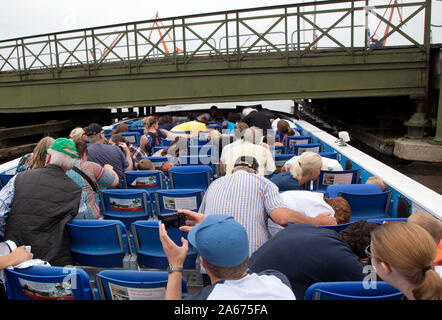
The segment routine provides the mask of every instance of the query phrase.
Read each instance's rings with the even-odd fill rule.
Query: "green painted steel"
[[[280,99],[348,97],[399,95],[425,95],[428,90],[431,0],[394,4],[404,12],[402,23],[390,23],[381,14],[392,5],[367,7],[366,1],[326,1],[221,12],[136,22],[0,41],[0,113],[84,109],[128,105],[161,105],[165,104]],[[376,19],[390,25],[391,31],[376,41],[368,41],[367,18]],[[419,32],[407,34],[404,25],[415,23]],[[385,39],[391,40],[391,45],[380,46]],[[309,38],[315,32],[318,36]]]

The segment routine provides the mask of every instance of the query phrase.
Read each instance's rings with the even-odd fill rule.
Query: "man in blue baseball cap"
[[[272,270],[265,271],[258,274],[247,272],[247,268],[249,256],[249,248],[247,232],[243,226],[235,221],[232,216],[214,214],[206,217],[202,214],[186,210],[178,211],[184,213],[189,220],[188,225],[180,228],[183,231],[189,231],[188,240],[182,238],[182,247],[177,245],[168,237],[165,225],[159,222],[160,239],[169,262],[169,275],[165,299],[176,300],[181,299],[181,280],[184,262],[189,249],[188,242],[197,250],[201,258],[201,265],[206,269],[211,281],[211,285],[205,287],[199,292],[185,298],[195,300],[208,300],[216,299],[220,300],[267,299],[287,300],[295,298],[288,280],[282,273]]]

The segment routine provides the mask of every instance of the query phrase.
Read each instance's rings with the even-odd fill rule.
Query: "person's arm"
[[[219,162],[219,170],[220,176],[221,176],[225,175],[226,171],[225,173],[225,166],[221,160]]]
[[[139,146],[144,152],[146,149],[147,139],[145,135],[143,135],[140,140],[140,144]]]
[[[6,221],[5,221],[7,216],[10,212],[11,207],[13,198],[14,198],[14,193],[15,180],[17,176],[18,175],[14,175],[5,186],[1,189],[0,190],[0,236],[2,237],[4,236],[5,228]]]
[[[8,268],[8,267],[17,265],[25,261],[30,260],[33,258],[33,254],[28,251],[27,251],[25,246],[20,246],[10,253],[6,255],[2,256],[0,256],[0,270],[2,270]]]
[[[314,218],[309,217],[296,211],[286,208],[277,208],[270,212],[269,214],[272,220],[276,223],[280,225],[285,226],[290,222],[301,223],[307,223],[315,225],[335,225],[337,220],[332,216],[330,212],[324,213],[318,215]]]
[[[125,158],[129,165],[127,166],[129,167],[124,168],[124,171],[129,171],[133,170],[133,162],[131,154],[128,146],[124,143],[122,142],[118,142],[119,146],[121,146],[125,155]]]
[[[159,233],[161,242],[169,263],[172,267],[183,268],[184,262],[186,258],[188,250],[188,241],[182,237],[181,239],[182,243],[181,247],[177,245],[172,241],[168,235],[164,224],[160,222],[159,225]],[[177,271],[169,273],[167,286],[166,289],[165,300],[181,300],[182,292],[182,272]]]
[[[119,178],[118,174],[114,171],[112,166],[108,164],[105,164],[103,167],[105,171],[102,176],[102,177],[105,176],[110,177],[112,174],[114,177],[114,178],[110,185],[110,186],[114,187],[119,185]]]

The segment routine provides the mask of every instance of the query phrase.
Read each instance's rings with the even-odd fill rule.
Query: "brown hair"
[[[163,162],[160,168],[160,170],[164,173],[167,178],[168,174],[169,169],[173,167],[174,165],[172,163],[168,162]]]
[[[155,168],[151,160],[149,159],[141,159],[138,163],[138,170],[155,170]]]
[[[420,300],[442,300],[442,279],[433,269],[433,262],[437,254],[437,247],[431,235],[423,228],[415,223],[403,222],[390,222],[381,225],[372,232],[372,248],[373,258],[381,261],[387,264],[396,271],[411,284],[413,288],[412,292],[415,299]]]
[[[123,123],[122,123],[118,125],[115,129],[110,132],[110,134],[116,134],[120,132],[128,132],[129,130],[129,128],[127,124]]]
[[[47,149],[55,142],[54,138],[48,136],[43,138],[38,142],[38,143],[33,150],[32,156],[26,161],[27,165],[33,169],[39,168],[45,166],[46,162]]]
[[[83,156],[88,154],[87,145],[84,141],[77,141],[75,144],[78,156],[77,157],[78,159],[82,159]]]
[[[365,250],[371,241],[371,232],[379,226],[377,223],[372,222],[368,222],[364,220],[360,220],[351,224],[346,228],[339,233],[341,237],[350,247],[355,254],[361,259],[367,258]]]
[[[430,214],[426,212],[420,211],[421,212],[416,212],[411,215],[408,219],[408,222],[413,223],[415,223],[419,225],[429,232],[437,244],[439,243],[442,237],[442,222]]]
[[[248,263],[249,258],[246,258],[246,260],[237,266],[233,267],[223,267],[215,266],[209,263],[205,260],[206,268],[208,270],[217,278],[220,279],[237,279],[241,277],[247,269]]]
[[[335,212],[334,216],[336,220],[337,224],[342,224],[350,222],[351,210],[349,203],[342,197],[337,197],[335,198],[324,198],[324,201],[332,207]]]
[[[285,134],[288,134],[289,128],[290,130],[290,126],[289,124],[286,120],[280,119],[277,124],[277,129],[280,135],[281,136]]]

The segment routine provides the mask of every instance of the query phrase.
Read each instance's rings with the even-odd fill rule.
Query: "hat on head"
[[[65,138],[59,138],[54,141],[54,142],[50,148],[57,151],[65,154],[73,158],[77,158],[78,156],[75,144],[72,140]]]
[[[201,256],[209,263],[215,266],[222,267],[234,267],[239,265],[245,261],[249,256],[249,245],[247,233],[244,227],[240,224],[236,222],[232,216],[213,214],[206,217],[202,222],[191,229],[188,235],[188,239],[192,246],[196,248]]]
[[[257,161],[254,157],[248,156],[241,156],[237,158],[234,165],[234,168],[240,166],[242,166],[247,167],[256,171],[257,171],[259,165]]]
[[[85,132],[87,136],[89,136],[97,134],[102,132],[102,126],[100,124],[96,123],[91,123],[85,128]]]

